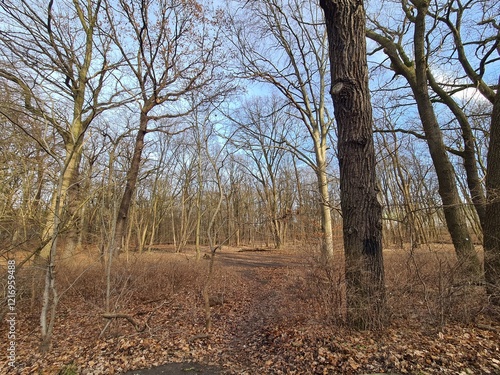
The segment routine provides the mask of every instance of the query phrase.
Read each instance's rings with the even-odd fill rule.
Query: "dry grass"
[[[410,324],[425,324],[443,326],[448,323],[462,323],[467,324],[476,321],[489,306],[481,280],[468,281],[463,279],[451,245],[445,244],[423,245],[417,249],[390,249],[384,251],[384,259],[388,320],[406,321]],[[343,275],[342,257],[339,253],[340,262],[325,268],[316,256],[310,258],[307,274],[306,291],[301,293],[310,297],[310,303],[315,304],[315,311],[320,319],[331,324],[345,324],[345,281]]]
[[[431,246],[423,245],[417,249],[388,249],[384,253],[388,311],[391,319],[418,321],[443,325],[450,321],[466,323],[474,321],[487,306],[483,287],[476,283],[471,284],[461,281],[452,246],[444,244],[436,244]],[[112,287],[111,293],[113,310],[119,311],[131,304],[149,304],[170,299],[182,290],[201,291],[206,275],[206,261],[195,262],[193,253],[182,254],[170,253],[151,253],[123,255],[113,263],[111,283]],[[324,267],[316,252],[312,251],[304,255],[294,249],[293,256],[302,257],[302,264],[291,278],[294,284],[288,286],[296,294],[287,296],[293,304],[298,300],[306,301],[312,308],[314,318],[334,325],[345,323],[345,281],[343,275],[343,260],[340,251],[335,254],[336,261],[332,266]],[[58,290],[66,298],[77,299],[102,310],[105,300],[106,280],[104,267],[95,257],[88,254],[81,254],[69,260],[62,260],[57,269]],[[43,283],[43,272],[37,267],[26,267],[18,274],[18,300],[30,300],[30,310],[38,310]],[[225,292],[228,276],[217,272],[212,293],[217,295]]]
[[[391,318],[443,324],[456,321],[465,323],[474,321],[488,305],[481,283],[468,283],[461,281],[452,246],[446,244],[422,245],[419,249],[389,249],[384,252],[388,310]],[[112,264],[112,304],[115,310],[121,310],[131,303],[151,303],[168,300],[181,290],[202,290],[207,266],[204,261],[196,262],[192,251],[186,254],[158,253],[131,254],[127,257],[122,256]],[[302,265],[292,278],[295,284],[290,288],[298,293],[292,299],[306,300],[314,306],[314,318],[333,324],[343,324],[345,316],[345,281],[343,275],[343,259],[339,250],[335,255],[336,262],[330,267],[324,267],[315,250],[305,254],[299,254],[297,250],[293,250],[293,255],[302,258]],[[68,260],[61,260],[57,268],[58,291],[68,298],[76,299],[100,308],[104,305],[106,282],[104,267],[93,254],[86,253]],[[17,275],[18,300],[30,300],[30,309],[35,310],[39,307],[43,281],[43,271],[37,267],[26,267]],[[213,287],[213,293],[219,293],[226,288],[227,278],[219,273]],[[225,281],[220,281],[223,276]]]
[[[327,331],[359,337],[345,326],[345,287],[341,252],[336,253],[336,261],[332,267],[323,267],[315,251],[281,251],[237,252],[241,249],[225,249],[216,257],[216,266],[209,294],[223,300],[212,307],[214,331],[210,333],[209,345],[205,345],[204,322],[202,290],[207,278],[208,260],[196,261],[193,250],[183,254],[164,252],[122,255],[113,265],[111,299],[112,311],[127,314],[142,325],[150,323],[144,332],[139,333],[124,319],[117,319],[110,322],[103,319],[106,285],[105,269],[94,253],[81,254],[70,260],[60,260],[57,267],[57,287],[61,296],[55,332],[53,353],[43,360],[35,354],[38,341],[38,324],[44,273],[36,268],[25,267],[18,275],[19,315],[23,320],[19,327],[19,357],[24,360],[26,374],[37,366],[53,366],[60,369],[75,352],[81,352],[77,364],[79,368],[94,368],[102,362],[109,363],[108,357],[119,364],[117,368],[143,367],[161,358],[180,360],[200,359],[237,362],[252,359],[254,368],[269,362],[271,353],[266,348],[272,348],[274,358],[281,358],[282,366],[303,366],[308,364],[310,354],[327,349],[332,352],[330,365],[338,369],[352,369],[357,343],[348,341],[342,344],[327,342]],[[421,332],[446,332],[445,325],[469,325],[484,318],[488,306],[482,285],[464,284],[460,280],[451,245],[441,244],[413,249],[389,249],[384,252],[389,320],[393,327],[403,327],[418,333],[407,336],[420,339]],[[376,353],[391,349],[378,343],[376,336],[383,333],[366,333],[373,343],[369,345],[375,359],[367,357],[366,361],[380,361],[381,370],[387,361]],[[128,358],[123,352],[124,344],[132,354]],[[132,358],[141,358],[142,362],[126,363]],[[142,354],[132,353],[138,347],[144,347]]]

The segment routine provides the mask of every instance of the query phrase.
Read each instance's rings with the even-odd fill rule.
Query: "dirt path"
[[[264,268],[282,268],[298,266],[303,264],[303,259],[300,255],[271,251],[265,251],[261,250],[257,251],[246,250],[244,251],[239,251],[221,252],[217,253],[217,260],[222,263],[225,267],[232,266],[241,267],[246,269],[263,267]]]
[[[123,375],[188,375],[192,374],[209,375],[220,375],[223,370],[217,367],[194,363],[172,363],[149,369],[135,370],[127,372]]]
[[[28,297],[18,302],[19,315],[17,356],[19,361],[15,370],[0,361],[0,373],[16,375],[78,373],[82,375],[101,375],[116,374],[139,375],[184,374],[229,375],[337,374],[412,373],[440,374],[481,373],[500,374],[500,329],[498,321],[486,314],[476,313],[483,306],[482,295],[472,295],[473,300],[448,301],[450,314],[467,312],[476,314],[474,320],[463,323],[451,319],[439,326],[435,324],[436,312],[428,302],[441,297],[428,288],[430,294],[421,295],[419,288],[420,283],[406,267],[404,255],[388,250],[386,260],[392,321],[384,330],[357,332],[331,319],[337,319],[339,298],[335,287],[338,280],[316,264],[310,255],[300,248],[297,252],[253,251],[224,247],[217,255],[210,291],[211,297],[223,296],[222,301],[211,308],[213,331],[206,333],[204,304],[201,291],[205,285],[209,263],[205,260],[194,261],[194,251],[181,253],[167,252],[141,254],[121,262],[113,273],[116,299],[116,310],[132,317],[147,329],[140,333],[125,319],[115,320],[102,337],[102,298],[105,285],[100,265],[89,259],[70,265],[60,279],[61,289],[68,288],[59,308],[53,351],[42,357],[39,352],[38,317]],[[31,287],[31,274],[18,275],[20,284]],[[429,254],[422,264],[433,264],[436,256]],[[6,337],[5,325],[0,325],[0,336]],[[7,351],[4,341],[0,340],[0,349]],[[425,278],[431,286],[434,278]]]
[[[263,250],[253,251],[249,250],[241,251],[231,251],[218,252],[216,260],[220,269],[235,271],[241,275],[242,283],[249,292],[246,296],[242,296],[238,308],[237,319],[228,324],[226,350],[230,352],[226,354],[245,367],[252,368],[252,364],[248,360],[252,353],[259,350],[266,345],[266,328],[282,318],[284,313],[280,311],[281,299],[284,292],[276,290],[272,283],[273,278],[282,278],[284,273],[291,268],[299,267],[303,263],[302,258],[296,255]],[[156,368],[130,371],[123,375],[159,375],[164,374],[173,375],[192,374],[211,375],[222,374],[227,371],[219,367],[205,365],[198,363],[171,363]]]

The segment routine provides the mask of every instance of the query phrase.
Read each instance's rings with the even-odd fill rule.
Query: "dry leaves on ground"
[[[62,299],[58,309],[53,348],[45,358],[39,354],[38,306],[31,307],[29,298],[18,302],[17,348],[17,365],[11,369],[4,360],[0,361],[0,373],[5,374],[120,374],[132,369],[147,368],[171,362],[195,362],[218,366],[224,374],[361,374],[365,373],[442,374],[500,374],[500,324],[482,315],[469,324],[449,323],[443,326],[424,319],[395,318],[384,331],[355,331],[338,325],[326,324],[318,312],[316,298],[307,282],[308,264],[296,255],[260,252],[243,256],[239,254],[221,254],[210,293],[223,297],[223,302],[212,307],[213,332],[205,332],[203,303],[201,290],[205,277],[206,261],[168,260],[169,254],[163,254],[165,262],[175,262],[174,269],[188,271],[192,276],[169,282],[173,285],[152,285],[161,281],[147,279],[170,269],[155,268],[152,274],[133,273],[128,279],[130,293],[115,302],[119,309],[141,324],[147,324],[145,331],[139,332],[125,319],[102,319],[102,292],[96,279],[91,287],[92,277],[81,277],[81,285],[76,283]],[[144,262],[141,269],[147,273],[148,267],[158,267],[158,258]],[[6,341],[2,340],[0,350],[6,354]],[[0,335],[6,338],[6,326],[2,325]]]

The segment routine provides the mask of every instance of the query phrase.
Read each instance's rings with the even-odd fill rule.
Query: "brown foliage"
[[[59,290],[63,292],[56,324],[53,350],[43,359],[36,351],[39,342],[38,319],[39,305],[30,303],[31,280],[28,267],[17,276],[23,292],[18,304],[17,367],[13,371],[0,361],[0,372],[8,374],[56,374],[63,369],[71,369],[80,374],[118,374],[128,370],[155,366],[171,362],[195,362],[216,365],[227,374],[347,374],[385,372],[441,374],[446,373],[498,373],[500,369],[500,324],[490,316],[483,286],[457,284],[451,245],[437,245],[416,250],[386,250],[387,298],[392,321],[385,328],[374,331],[355,331],[345,326],[344,283],[341,265],[327,269],[314,260],[320,255],[277,251],[241,252],[225,248],[216,257],[209,295],[224,302],[212,305],[213,328],[209,335],[205,330],[205,315],[202,291],[208,268],[207,260],[195,261],[194,253],[180,254],[146,254],[117,261],[113,271],[113,312],[131,318],[135,326],[125,318],[103,320],[105,281],[100,263],[84,259],[59,266]],[[0,336],[5,337],[5,325],[1,325]],[[6,352],[5,343],[2,339],[0,350]],[[145,328],[138,333],[136,326]]]

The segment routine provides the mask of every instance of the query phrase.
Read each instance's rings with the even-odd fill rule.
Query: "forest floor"
[[[458,283],[448,244],[415,250],[387,250],[385,254],[387,297],[389,321],[384,329],[368,331],[353,330],[343,325],[342,280],[340,269],[324,269],[313,254],[297,250],[271,251],[225,247],[215,255],[214,273],[210,283],[212,331],[206,332],[202,290],[207,280],[209,259],[196,261],[192,250],[185,253],[159,252],[122,255],[115,263],[111,279],[112,311],[123,315],[115,319],[103,319],[106,280],[102,265],[97,261],[90,261],[92,254],[82,254],[75,260],[60,262],[57,275],[60,301],[55,322],[53,345],[49,353],[43,356],[38,353],[42,279],[35,269],[21,270],[17,276],[18,297],[16,308],[16,366],[10,368],[3,353],[0,362],[0,374],[129,374],[208,374],[372,374],[376,373],[411,374],[500,374],[500,322],[497,311],[487,304],[482,286]],[[7,354],[7,324],[0,325],[0,351]]]

